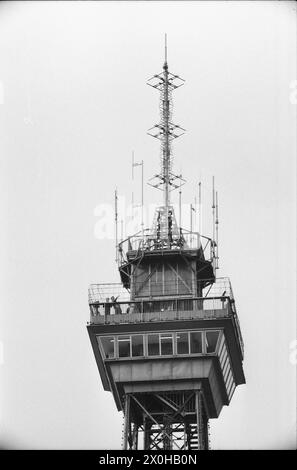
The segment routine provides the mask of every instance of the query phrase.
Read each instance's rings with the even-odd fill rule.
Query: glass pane
[[[144,302],[143,305],[143,312],[145,313],[150,312],[148,313],[153,312],[154,312],[154,303],[152,302]]]
[[[172,334],[162,334],[160,335],[161,343],[161,355],[172,355],[173,353],[173,341]]]
[[[223,363],[225,359],[225,357],[227,353],[227,349],[225,345],[226,344],[224,344],[222,349],[219,355],[221,362]]]
[[[224,334],[222,333],[220,342],[218,350],[218,353],[221,357],[223,351],[225,348],[226,347],[225,344]]]
[[[130,337],[128,336],[120,336],[122,337],[118,337],[118,343],[119,353],[119,357],[129,357],[130,355]]]
[[[177,353],[180,354],[189,354],[189,348],[188,333],[178,333],[176,334],[177,344]]]
[[[100,337],[101,344],[103,348],[105,355],[106,358],[113,358],[115,357],[114,350],[114,337]]]
[[[196,353],[202,353],[202,333],[200,332],[191,332],[190,335],[190,350],[191,354]]]
[[[149,356],[158,355],[160,354],[159,347],[159,334],[149,334],[148,337],[148,354]]]
[[[144,355],[143,348],[143,336],[141,335],[136,335],[132,336],[132,356],[142,356]]]
[[[232,371],[227,379],[226,385],[227,393],[229,392],[233,382],[234,382],[233,377]]]
[[[225,364],[222,370],[223,374],[225,380],[226,379],[230,372],[231,368],[230,364],[229,359],[227,359]]]
[[[219,335],[219,331],[207,331],[206,334],[206,351],[207,353],[211,353],[215,352],[218,339]]]
[[[231,388],[229,392],[229,398],[230,400],[232,396],[235,389],[235,383],[233,382],[231,386]]]

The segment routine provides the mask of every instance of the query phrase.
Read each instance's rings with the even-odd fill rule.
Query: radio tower
[[[200,450],[209,448],[208,420],[219,417],[222,407],[230,404],[236,386],[245,383],[243,368],[243,343],[232,290],[229,278],[217,278],[218,260],[218,197],[213,184],[213,233],[212,238],[178,226],[170,199],[171,191],[181,187],[185,180],[172,172],[171,142],[183,133],[184,129],[172,122],[172,91],[184,84],[184,80],[169,72],[167,61],[167,46],[165,38],[165,60],[162,73],[153,76],[147,83],[160,92],[160,123],[150,129],[149,134],[161,141],[161,171],[152,178],[149,184],[164,191],[163,203],[155,212],[152,229],[143,229],[117,244],[117,261],[121,280],[119,284],[92,284],[89,289],[90,322],[87,327],[104,390],[112,392],[118,410],[123,412],[124,422],[122,449]]]

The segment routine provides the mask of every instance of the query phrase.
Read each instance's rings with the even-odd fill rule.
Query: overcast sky
[[[245,371],[247,384],[237,388],[229,407],[224,407],[219,418],[211,421],[211,447],[217,449],[295,448],[296,426],[296,367],[293,363],[296,336],[295,291],[296,280],[295,249],[296,231],[296,2],[172,2],[1,2],[0,9],[0,272],[1,432],[1,446],[29,449],[107,449],[120,448],[122,415],[117,412],[111,393],[103,391],[86,330],[89,317],[87,291],[90,282],[118,282],[119,278],[114,260],[114,239],[99,239],[96,228],[102,204],[112,204],[115,186],[128,203],[131,198],[131,151],[135,150],[135,160],[144,160],[145,181],[159,170],[159,147],[157,141],[146,135],[147,129],[159,121],[158,93],[146,84],[147,79],[162,70],[164,54],[164,33],[168,34],[168,60],[170,70],[187,80],[174,94],[174,121],[188,130],[174,145],[175,170],[187,179],[182,200],[189,205],[197,194],[197,182],[202,179],[205,235],[211,235],[211,177],[215,174],[220,203],[220,275],[231,277],[245,345]],[[146,186],[145,204],[161,202],[159,192]]]

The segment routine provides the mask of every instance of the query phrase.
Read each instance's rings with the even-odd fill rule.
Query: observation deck
[[[209,327],[213,324],[222,326],[230,323],[235,333],[236,341],[241,354],[241,360],[244,356],[244,345],[242,337],[230,280],[227,276],[217,279],[210,287],[204,288],[202,297],[192,297],[181,295],[162,296],[151,298],[143,298],[137,301],[131,301],[129,292],[119,283],[90,284],[88,298],[90,310],[90,325],[98,325],[98,331],[106,326],[128,325],[144,323],[152,323],[162,324],[167,323],[167,327],[170,328],[169,322],[187,322],[188,327],[192,321],[197,327],[197,320],[201,326]],[[111,297],[116,298],[115,302],[111,301]],[[175,286],[170,286],[172,291]],[[228,323],[223,321],[228,319]]]

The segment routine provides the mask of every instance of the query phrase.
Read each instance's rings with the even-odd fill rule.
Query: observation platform
[[[222,406],[229,404],[236,386],[245,382],[242,366],[244,347],[231,286],[229,278],[219,278],[217,282],[203,289],[203,296],[199,297],[179,295],[146,297],[132,301],[129,298],[129,293],[118,284],[94,284],[89,287],[90,322],[87,327],[104,388],[113,392],[119,410],[123,405],[122,398],[127,393],[147,393],[155,388],[157,391],[176,390],[192,390],[196,387],[204,391],[209,417],[218,417]]]

